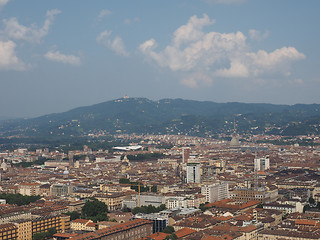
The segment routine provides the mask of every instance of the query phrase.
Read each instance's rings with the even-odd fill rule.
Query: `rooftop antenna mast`
[[[257,148],[255,138],[253,138],[253,139],[255,146],[255,152],[254,167],[254,190],[257,191],[258,189],[258,169],[255,163],[257,158]]]

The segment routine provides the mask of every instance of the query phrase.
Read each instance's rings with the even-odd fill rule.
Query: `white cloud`
[[[269,36],[270,32],[268,31],[266,31],[262,34],[260,31],[252,29],[250,30],[249,31],[249,36],[251,40],[261,41],[265,39]]]
[[[45,54],[45,58],[49,60],[62,63],[69,64],[76,66],[77,66],[81,65],[81,61],[80,57],[79,57],[72,55],[67,55],[63,54],[58,51],[50,51]]]
[[[125,56],[129,56],[129,53],[126,51],[125,46],[121,37],[117,36],[113,38],[112,37],[112,31],[104,31],[99,34],[96,39],[97,42],[102,45],[116,53],[118,55]]]
[[[44,37],[48,34],[49,30],[50,27],[54,20],[55,16],[56,15],[60,13],[60,10],[56,9],[51,10],[47,11],[45,21],[42,27],[39,27],[34,24],[33,24],[29,27],[19,24],[18,20],[15,18],[10,18],[9,20],[5,19],[3,21],[5,28],[2,32],[2,35],[9,38],[9,39],[22,40],[39,43],[43,37]]]
[[[0,0],[0,10],[2,10],[2,8],[10,1],[8,0]]]
[[[98,20],[102,20],[102,18],[104,18],[106,16],[110,15],[112,12],[111,11],[107,9],[102,9],[104,10],[101,10],[98,16]]]
[[[5,70],[17,70],[19,71],[26,70],[26,65],[16,56],[15,49],[16,45],[14,42],[10,41],[0,41],[0,69]]]
[[[124,22],[125,24],[130,25],[134,23],[140,22],[140,19],[137,17],[136,17],[132,19],[125,19]]]
[[[256,52],[252,52],[246,42],[247,38],[242,32],[230,33],[208,32],[203,31],[204,27],[214,24],[215,20],[210,20],[208,16],[204,14],[202,18],[193,15],[189,20],[187,24],[180,27],[173,33],[172,43],[166,46],[160,51],[156,51],[157,43],[155,39],[151,39],[146,41],[139,46],[139,50],[144,54],[147,59],[152,61],[162,67],[166,67],[173,71],[188,72],[190,75],[201,72],[205,76],[212,76],[208,78],[203,78],[186,77],[180,83],[192,87],[198,86],[198,84],[203,85],[209,81],[203,81],[203,79],[210,79],[218,77],[231,78],[239,78],[260,77],[266,74],[276,74],[290,75],[290,66],[293,61],[301,60],[305,58],[304,54],[300,53],[293,47],[283,47],[274,51],[269,53],[264,50],[260,50]],[[252,36],[258,36],[258,32],[252,32]],[[266,33],[261,36],[267,36]]]
[[[202,73],[194,73],[187,77],[183,78],[180,82],[181,84],[191,88],[197,88],[200,86],[211,86],[213,82],[213,78]]]
[[[242,63],[241,62],[239,59],[233,59],[235,60],[231,60],[230,67],[229,69],[223,68],[225,69],[220,69],[216,71],[216,75],[218,76],[230,78],[235,77],[243,77],[241,78],[248,77],[249,75],[249,71],[246,65]]]

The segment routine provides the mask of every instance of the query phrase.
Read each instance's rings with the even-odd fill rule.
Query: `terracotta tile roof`
[[[314,220],[301,219],[297,219],[295,222],[296,225],[309,225],[314,226],[316,225],[316,221]]]
[[[236,217],[235,216],[235,220],[244,221],[249,221],[253,219],[253,216],[243,214],[241,215],[240,215]]]
[[[127,223],[116,225],[118,226],[110,227],[98,230],[94,232],[82,234],[77,236],[73,238],[70,239],[73,240],[87,240],[100,238],[103,236],[107,236],[118,232],[127,230],[133,228],[131,227],[136,227],[141,226],[147,224],[151,224],[152,222],[142,219],[137,219]]]
[[[206,235],[201,238],[201,240],[230,240],[235,239],[227,234],[226,234],[222,236],[214,236]]]
[[[58,237],[69,238],[74,237],[78,235],[77,233],[57,233],[52,236],[54,237]]]
[[[242,210],[247,208],[252,207],[259,204],[261,202],[253,200],[246,203],[234,204],[234,201],[230,199],[225,199],[223,200],[211,203],[206,204],[205,207],[210,207],[225,208],[229,209]]]
[[[179,230],[174,233],[176,234],[178,238],[184,237],[193,233],[197,231],[189,228],[183,228]]]
[[[233,218],[232,216],[219,216],[214,218],[217,220],[220,221],[225,221],[229,220]]]
[[[156,240],[164,240],[166,237],[167,236],[171,234],[167,234],[162,232],[157,232],[159,233],[155,233],[149,236],[151,238],[149,239]]]
[[[93,222],[91,222],[86,225],[87,227],[91,227],[95,228],[96,224]]]
[[[89,222],[91,220],[81,219],[76,219],[70,222],[73,223],[80,223],[85,224]]]

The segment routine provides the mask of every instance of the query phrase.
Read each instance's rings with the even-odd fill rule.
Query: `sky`
[[[81,106],[86,106],[123,97],[143,97],[153,100],[168,98],[179,98],[205,101],[285,104],[310,103],[320,103],[320,49],[319,45],[320,33],[320,0],[314,0],[160,0],[96,0],[92,1],[86,0],[0,0],[0,117],[34,117],[46,114],[63,112]]]

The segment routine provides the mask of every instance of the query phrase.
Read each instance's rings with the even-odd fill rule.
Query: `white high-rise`
[[[254,161],[254,170],[257,171],[264,171],[270,169],[270,162],[269,157],[264,157],[266,158],[255,158]]]
[[[209,203],[213,202],[218,201],[229,198],[229,194],[228,183],[226,182],[220,182],[210,185],[206,185],[202,186],[201,190],[201,194],[206,196],[206,202],[210,202]]]
[[[201,177],[200,167],[200,163],[188,163],[187,166],[187,183],[200,183]]]

